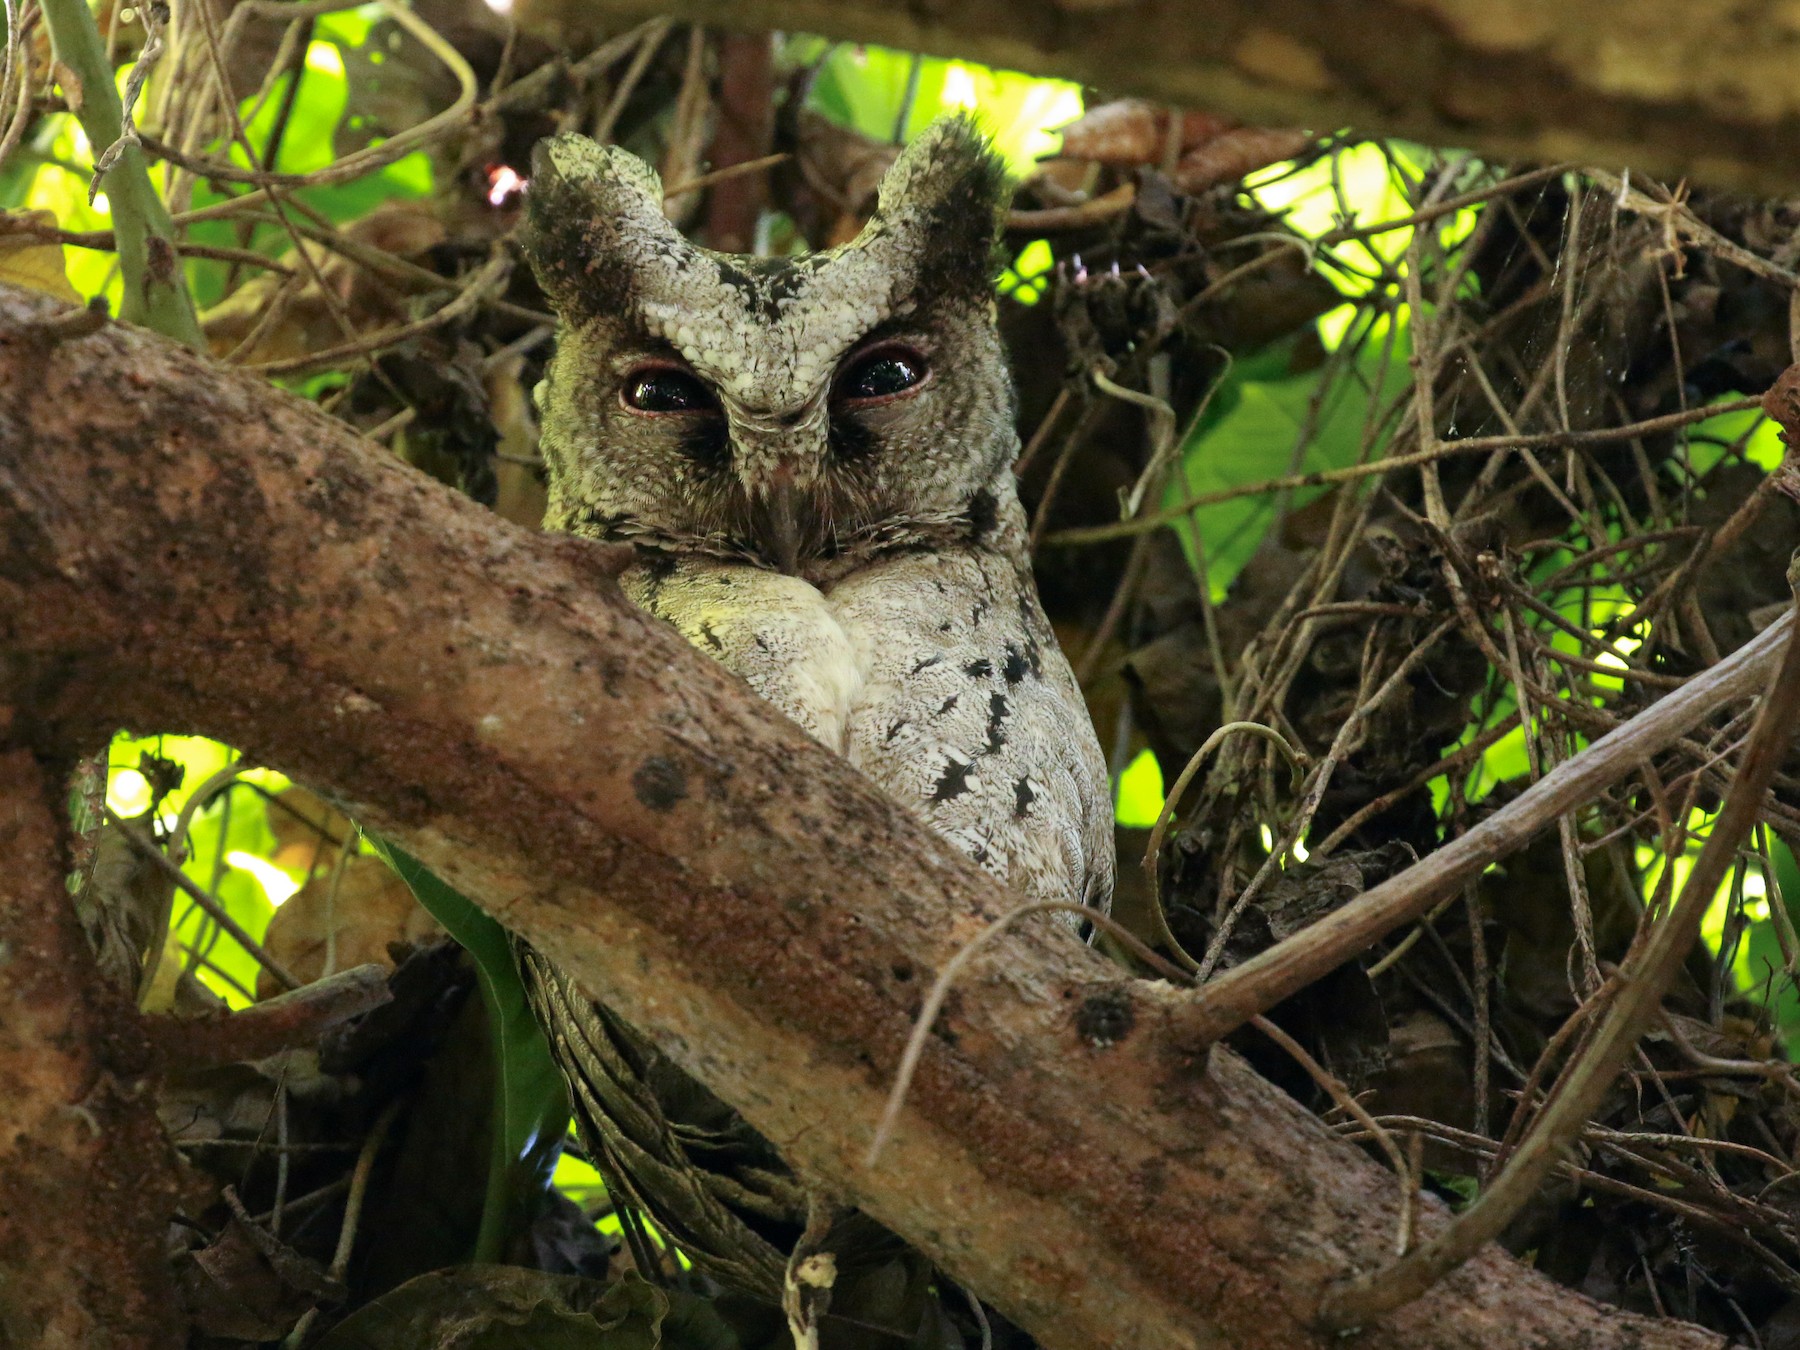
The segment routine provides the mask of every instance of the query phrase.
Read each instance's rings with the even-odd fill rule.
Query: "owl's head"
[[[848,245],[802,257],[765,259],[718,254],[693,245],[667,221],[658,175],[630,153],[570,134],[543,141],[534,155],[524,248],[561,321],[557,349],[539,394],[550,494],[549,527],[735,558],[807,576],[841,556],[993,527],[996,483],[1010,496],[1009,465],[1016,452],[1011,387],[995,325],[992,254],[1005,187],[1003,168],[969,120],[940,120],[906,148],[882,182],[874,218]]]

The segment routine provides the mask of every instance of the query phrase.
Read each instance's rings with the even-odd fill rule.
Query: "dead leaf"
[[[68,280],[62,244],[23,233],[0,235],[0,281],[32,290],[78,305],[85,300]],[[46,211],[24,212],[23,219],[31,223],[52,226],[57,224],[53,213]]]
[[[1063,139],[1062,158],[1083,159],[1124,168],[1162,163],[1170,115],[1169,107],[1140,99],[1123,99],[1099,105],[1060,129]],[[1234,120],[1202,112],[1183,112],[1179,148],[1180,153],[1196,148],[1239,126]]]
[[[867,137],[805,110],[798,115],[795,165],[807,191],[795,204],[801,220],[806,236],[821,248],[853,239],[873,211],[880,180],[899,154],[897,146]]]
[[[1172,178],[1184,192],[1197,193],[1220,184],[1235,182],[1256,171],[1299,156],[1315,143],[1310,132],[1288,128],[1239,127],[1229,130],[1183,154]]]
[[[344,1293],[341,1282],[332,1279],[318,1263],[293,1250],[244,1215],[230,1187],[224,1193],[235,1211],[210,1245],[177,1258],[177,1282],[198,1329],[206,1334],[243,1340],[269,1340],[285,1335],[302,1315],[316,1303],[341,1301]]]
[[[443,932],[434,918],[416,902],[407,886],[378,857],[352,855],[339,873],[335,866],[321,871],[277,911],[264,938],[265,949],[303,982],[365,963],[380,963],[390,967],[389,945],[418,943]],[[269,997],[280,991],[266,970],[259,975],[258,997]]]

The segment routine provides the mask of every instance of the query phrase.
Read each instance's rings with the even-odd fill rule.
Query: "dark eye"
[[[910,348],[885,346],[856,358],[840,378],[837,393],[843,399],[854,401],[884,400],[903,393],[919,385],[926,377],[928,366],[923,356]]]
[[[716,411],[718,405],[711,391],[695,375],[671,367],[657,366],[641,368],[631,373],[625,380],[621,397],[627,407],[640,412],[655,414],[706,412]]]

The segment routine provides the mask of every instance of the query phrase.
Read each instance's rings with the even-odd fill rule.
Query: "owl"
[[[822,743],[852,763],[1023,899],[1108,905],[1113,881],[1113,833],[1107,772],[1079,689],[1037,598],[1011,465],[1018,454],[1013,388],[996,326],[993,246],[1007,187],[1000,163],[966,118],[936,123],[905,150],[883,180],[874,217],[851,243],[803,257],[722,256],[691,244],[666,220],[658,176],[630,153],[567,134],[539,145],[530,182],[524,251],[560,319],[556,350],[537,394],[549,495],[546,528],[634,547],[623,589]],[[701,1269],[736,1288],[773,1296],[781,1289],[790,1244],[807,1217],[805,1195],[770,1146],[535,952],[521,952],[527,982],[570,1083],[581,1126],[618,1198],[650,1215]],[[866,1232],[837,1233],[839,1249],[888,1250],[865,1218]]]

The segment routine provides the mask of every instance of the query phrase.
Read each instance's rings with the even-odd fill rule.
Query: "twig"
[[[667,20],[658,20],[638,31],[633,57],[591,133],[593,139],[604,144],[611,139],[618,119],[631,95],[671,29],[672,23]]]
[[[741,162],[687,179],[663,191],[665,203],[684,194],[701,190],[722,182],[778,165],[792,157],[788,152],[780,152]]]
[[[352,1173],[344,1218],[328,1276],[341,1283],[346,1274],[374,1161],[405,1099],[396,1099],[388,1104],[371,1128],[360,1150]],[[316,1304],[302,1316],[283,1342],[283,1350],[295,1350],[303,1344],[318,1311]]]
[[[1468,438],[1440,442],[1433,448],[1344,467],[1286,476],[1199,494],[1163,510],[1114,524],[1066,529],[1046,535],[1042,542],[1047,545],[1074,545],[1101,542],[1178,522],[1196,508],[1243,497],[1346,482],[1456,456],[1535,447],[1573,447],[1611,443],[1680,428],[1724,414],[1760,407],[1760,399],[1748,397],[1670,414],[1623,426],[1573,432],[1563,431]]]
[[[1122,503],[1122,516],[1131,517],[1137,514],[1148,492],[1158,487],[1169,458],[1177,447],[1176,429],[1177,421],[1174,411],[1166,399],[1117,384],[1098,365],[1090,371],[1090,377],[1097,388],[1112,397],[1144,409],[1148,415],[1148,434],[1151,450],[1150,458]],[[1199,413],[1204,414],[1204,401]]]
[[[1386,1155],[1399,1181],[1405,1184],[1409,1178],[1408,1164],[1389,1132],[1374,1118],[1341,1081],[1324,1068],[1304,1047],[1284,1030],[1265,1016],[1258,1014],[1249,1023],[1280,1047],[1330,1096],[1336,1105],[1363,1126]]]
[[[1320,1321],[1336,1330],[1360,1326],[1418,1297],[1498,1234],[1534,1195],[1593,1114],[1661,1006],[1661,998],[1699,934],[1701,920],[1761,812],[1764,795],[1787,749],[1800,708],[1800,642],[1789,641],[1772,685],[1768,688],[1724,805],[1675,905],[1652,929],[1620,974],[1614,999],[1592,1037],[1565,1072],[1507,1166],[1467,1211],[1431,1242],[1374,1275],[1331,1290],[1321,1307]],[[1797,558],[1789,580],[1800,592],[1800,562]]]
[[[125,321],[148,327],[198,352],[206,349],[178,257],[169,211],[153,186],[141,148],[127,144],[105,176],[124,287],[120,315]],[[70,72],[75,88],[65,88],[66,95],[92,147],[111,147],[121,138],[123,109],[92,14],[84,0],[45,0],[44,13],[57,60]]]
[[[1407,215],[1365,225],[1346,225],[1317,237],[1316,244],[1326,245],[1363,239],[1431,222],[1466,208],[1482,204],[1495,198],[1565,175],[1579,167],[1568,162],[1541,167],[1498,182],[1486,188],[1478,189],[1447,199]]]
[[[1343,722],[1325,755],[1318,762],[1298,809],[1283,830],[1279,843],[1271,850],[1245,888],[1233,900],[1228,911],[1222,917],[1201,960],[1198,976],[1204,983],[1218,966],[1233,930],[1251,901],[1269,884],[1279,869],[1280,861],[1308,832],[1338,766],[1361,744],[1364,725],[1399,690],[1455,624],[1455,619],[1444,619],[1431,634],[1414,646],[1374,692],[1358,700],[1355,711]]]
[[[335,368],[448,324],[479,305],[503,287],[512,267],[512,260],[502,249],[496,249],[494,256],[466,283],[461,294],[425,318],[372,333],[359,339],[304,356],[250,365],[244,368],[269,376],[306,374]]]
[[[23,10],[16,0],[4,0],[7,29],[7,38],[4,59],[0,61],[0,168],[4,167],[21,141],[32,114],[33,102],[30,92],[32,77],[32,45],[30,38],[41,15],[41,9],[35,5]],[[8,113],[8,97],[16,99]]]
[[[1147,841],[1141,863],[1149,889],[1151,921],[1154,935],[1190,974],[1201,969],[1169,931],[1160,893],[1159,863],[1162,843],[1178,803],[1202,765],[1228,736],[1236,732],[1245,732],[1262,737],[1277,746],[1297,774],[1304,772],[1305,761],[1279,732],[1262,724],[1248,721],[1234,721],[1221,726],[1211,733],[1191,757],[1167,793]]]
[[[109,807],[104,807],[105,819],[121,832],[134,849],[164,871],[174,883],[220,925],[228,934],[287,990],[299,989],[303,984],[277,960],[232,917],[220,902],[191,879],[152,841],[143,835],[136,825],[122,819]]]
[[[459,93],[449,108],[374,145],[355,152],[317,170],[295,173],[243,168],[229,162],[190,155],[150,135],[141,135],[142,146],[159,158],[212,181],[242,183],[262,187],[304,187],[336,184],[381,169],[457,130],[472,118],[479,89],[475,76],[463,56],[430,25],[397,0],[378,0],[390,18],[450,70],[458,83]]]
[[[1791,612],[1718,664],[1591,744],[1464,835],[1297,934],[1218,977],[1198,991],[1187,1014],[1191,1035],[1212,1041],[1318,979],[1399,926],[1424,916],[1445,896],[1494,861],[1524,846],[1536,833],[1563,812],[1588,801],[1635,770],[1644,759],[1673,743],[1719,707],[1754,694],[1789,643],[1795,621]]]
[[[1043,445],[1047,442],[1049,434],[1071,398],[1070,386],[1065,383],[1060,386],[1054,399],[1039,421],[1029,440],[1024,446],[1013,467],[1015,477],[1023,478]]]
[[[187,1017],[149,1015],[144,1018],[145,1029],[170,1063],[197,1066],[219,1065],[264,1058],[278,1051],[314,1043],[322,1032],[391,1001],[386,968],[378,964],[363,964],[238,1011]]]
[[[1008,212],[1005,219],[1005,228],[1007,232],[1048,233],[1073,230],[1104,223],[1130,210],[1135,201],[1136,187],[1132,184],[1126,184],[1098,197],[1075,205],[1031,210],[1015,209]]]

